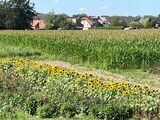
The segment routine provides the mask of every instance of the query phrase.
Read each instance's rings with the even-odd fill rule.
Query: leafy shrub
[[[37,100],[35,99],[29,99],[31,100],[27,100],[26,103],[26,109],[31,115],[35,115],[37,111],[38,104],[39,104]]]
[[[41,117],[42,118],[50,118],[57,117],[59,114],[59,107],[55,105],[44,104],[44,105],[38,107],[37,110],[37,115]]]
[[[131,118],[133,114],[132,109],[131,107],[126,104],[122,102],[114,101],[114,102],[112,101],[105,105],[97,105],[92,108],[92,110],[91,110],[94,116],[99,119],[115,120],[125,120]]]
[[[67,117],[65,118],[70,118],[74,117],[77,113],[76,108],[76,106],[70,102],[71,103],[64,103],[61,108],[61,112],[62,116]]]
[[[23,111],[15,110],[11,112],[3,111],[5,110],[0,109],[0,120],[37,120],[37,119],[29,115],[27,112]]]

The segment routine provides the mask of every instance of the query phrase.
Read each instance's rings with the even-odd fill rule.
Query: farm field
[[[24,116],[33,118],[34,119],[58,118],[67,119],[105,119],[110,120],[145,119],[151,119],[156,120],[160,119],[160,38],[160,30],[149,29],[147,30],[135,30],[129,31],[115,30],[117,31],[109,30],[72,31],[0,31],[0,96],[0,118],[4,119],[23,119]]]

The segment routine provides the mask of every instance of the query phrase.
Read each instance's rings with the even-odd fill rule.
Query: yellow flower
[[[111,90],[114,90],[115,88],[115,86],[113,85],[112,86],[111,85],[109,89]]]
[[[122,86],[118,86],[117,89],[120,90],[122,89]]]
[[[144,91],[145,90],[148,90],[150,88],[147,86],[143,86]]]
[[[76,84],[80,84],[81,80],[82,79],[78,79],[74,82],[76,82]]]
[[[123,90],[122,95],[127,96],[131,95],[130,94],[130,92],[128,91],[124,91]]]
[[[155,89],[154,89],[151,91],[155,93],[158,92],[158,88],[157,90]]]
[[[93,85],[90,87],[93,89],[95,89],[95,86]]]
[[[3,58],[2,60],[2,64],[8,64],[10,62],[9,58]]]
[[[20,65],[19,67],[16,68],[17,71],[19,71],[23,69]]]
[[[95,88],[95,86],[91,84],[92,85],[88,85],[89,88],[94,90]]]
[[[88,86],[91,86],[93,84],[90,82],[88,82]]]

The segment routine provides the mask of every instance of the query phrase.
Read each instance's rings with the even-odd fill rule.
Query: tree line
[[[74,15],[71,17],[64,13],[60,14],[56,14],[53,12],[48,12],[50,13],[46,14],[44,18],[45,18],[47,22],[46,25],[46,29],[56,29],[60,28],[65,29],[74,29],[78,26],[81,26],[81,19],[86,16],[88,15],[84,14],[80,14]],[[72,18],[75,18],[76,20],[74,23],[72,20]]]
[[[112,15],[111,20],[110,23],[111,21],[111,26],[121,26],[125,28],[126,27],[141,28],[154,28],[159,26],[160,24],[160,15],[156,16],[142,16],[144,17],[138,16],[134,16],[136,17],[131,16],[127,17],[123,16],[113,16]]]
[[[159,27],[160,25],[160,15],[156,16],[142,16],[144,17],[138,16],[127,16],[129,17],[123,16],[110,16],[112,17],[107,16],[105,16],[109,18],[110,26],[113,27],[118,28],[116,27],[124,28],[128,27],[137,28],[152,28]],[[82,18],[87,16],[87,14],[80,14],[74,15],[70,18],[76,18],[76,23],[69,21],[66,19],[70,17],[66,14],[56,14],[53,12],[51,12],[45,15],[45,20],[46,18],[47,24],[46,29],[55,29],[60,28],[69,29],[73,29],[77,26],[81,26],[81,20]]]

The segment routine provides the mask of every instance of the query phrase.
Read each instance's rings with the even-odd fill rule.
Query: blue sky
[[[66,13],[69,15],[71,15],[81,13],[85,13],[89,15],[123,15],[127,16],[130,15],[134,16],[139,15],[143,16],[144,15],[156,15],[160,14],[160,0],[31,0],[31,2],[35,3],[35,7],[38,12],[45,13],[49,12],[54,10],[54,12],[59,13]]]

